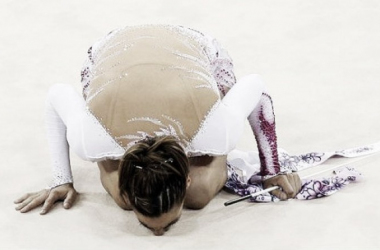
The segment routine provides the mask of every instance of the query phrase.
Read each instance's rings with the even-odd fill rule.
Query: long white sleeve
[[[63,122],[61,118],[57,113],[53,106],[54,98],[59,93],[54,93],[55,89],[51,88],[49,92],[47,101],[46,102],[46,110],[45,119],[47,136],[50,152],[51,161],[53,173],[53,180],[49,187],[49,188],[53,188],[60,185],[67,183],[72,183],[73,179],[70,166],[69,150],[69,146],[66,137],[66,126]]]
[[[60,185],[73,182],[70,164],[69,147],[80,157],[85,160],[92,161],[100,161],[106,159],[118,159],[122,157],[125,152],[123,148],[119,146],[87,109],[83,99],[70,85],[56,84],[50,88],[46,102],[46,127],[53,172],[53,183],[48,187],[53,188]]]

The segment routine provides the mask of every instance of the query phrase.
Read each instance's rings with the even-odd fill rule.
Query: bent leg
[[[259,75],[249,75],[240,79],[229,91],[226,95],[217,105],[207,118],[206,121],[201,129],[202,132],[197,134],[192,141],[192,147],[200,152],[207,152],[213,155],[225,155],[235,148],[241,136],[242,136],[247,118],[255,108],[259,102],[265,87],[264,83]]]
[[[267,91],[265,85],[260,75],[255,74],[251,74],[243,77],[233,86],[222,100],[222,102],[227,108],[233,112],[237,112],[242,115],[245,120],[251,113],[255,108],[259,102],[263,92]]]

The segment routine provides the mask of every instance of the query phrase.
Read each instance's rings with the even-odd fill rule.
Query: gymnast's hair
[[[162,214],[168,212],[173,206],[182,204],[184,200],[187,186],[187,179],[189,172],[189,161],[184,151],[175,138],[166,136],[167,137],[156,137],[146,139],[137,143],[128,150],[124,156],[119,168],[119,190],[122,197],[126,194],[133,208],[143,215],[150,217],[158,217]]]

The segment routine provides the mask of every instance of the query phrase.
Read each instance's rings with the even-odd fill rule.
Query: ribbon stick
[[[273,186],[273,187],[248,195],[238,198],[225,202],[224,205],[227,206],[234,204],[241,201],[246,200],[252,197],[253,197],[266,193],[273,191],[280,188],[279,186]]]
[[[247,195],[231,200],[228,201],[223,204],[226,206],[228,206],[251,198],[254,197],[273,191],[280,188],[279,186],[274,186],[267,189]],[[306,179],[323,173],[338,169],[340,167],[354,163],[358,162],[373,156],[379,153],[380,152],[375,152],[371,154],[356,160],[352,161],[349,163],[345,163],[334,166],[331,168],[327,169],[311,174],[307,175],[302,177],[302,179]],[[351,155],[347,157],[355,157]]]

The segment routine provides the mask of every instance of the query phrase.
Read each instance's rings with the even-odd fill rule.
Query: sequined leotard
[[[83,160],[100,161],[107,159],[120,159],[131,145],[148,136],[171,135],[176,137],[189,156],[202,155],[226,155],[234,148],[243,131],[244,123],[248,117],[259,145],[263,175],[273,176],[278,172],[277,148],[272,105],[269,95],[262,95],[264,88],[261,78],[254,74],[242,78],[236,84],[231,61],[226,51],[212,38],[199,32],[178,26],[148,25],[149,26],[129,27],[114,31],[89,49],[89,57],[82,71],[83,99],[68,85],[54,85],[48,94],[47,111],[48,134],[53,162],[54,180],[53,187],[72,181],[69,157],[69,145]]]

